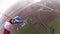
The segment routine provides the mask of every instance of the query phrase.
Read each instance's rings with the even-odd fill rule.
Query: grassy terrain
[[[52,34],[60,34],[60,17],[57,17],[56,19],[51,22],[48,26],[49,30],[51,33]]]
[[[31,24],[31,21],[29,19],[27,25],[24,27],[20,29],[20,28],[18,34],[40,34],[36,31],[36,29],[33,27],[33,25]],[[15,34],[15,32],[14,31],[12,33]],[[13,29],[14,30],[14,29]]]

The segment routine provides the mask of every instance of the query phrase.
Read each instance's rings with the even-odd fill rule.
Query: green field
[[[52,34],[60,34],[60,17],[56,17],[58,18],[55,18],[52,22],[48,24],[48,28],[51,33]],[[22,28],[20,28],[18,34],[40,34],[34,27],[31,23],[33,22],[29,20],[26,22],[28,22],[27,25]],[[12,34],[18,33],[14,31],[14,27],[13,30]]]
[[[48,26],[49,30],[51,33],[52,34],[60,34],[60,17],[57,17],[56,19],[51,22]]]
[[[29,19],[28,22],[26,26],[20,29],[19,30],[18,34],[39,34],[39,32],[35,29],[31,23],[32,23]],[[15,34],[14,28],[12,34]]]

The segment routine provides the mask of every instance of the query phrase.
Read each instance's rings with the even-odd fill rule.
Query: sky
[[[42,1],[40,0],[33,0],[33,3],[36,3]]]
[[[0,0],[0,19],[2,17],[2,13],[3,15],[6,11],[8,9],[13,5],[21,0]]]

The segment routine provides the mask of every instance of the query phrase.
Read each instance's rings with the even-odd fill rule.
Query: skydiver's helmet
[[[23,19],[19,16],[15,16],[12,20],[11,18],[11,23],[14,24],[19,24],[23,23]]]

